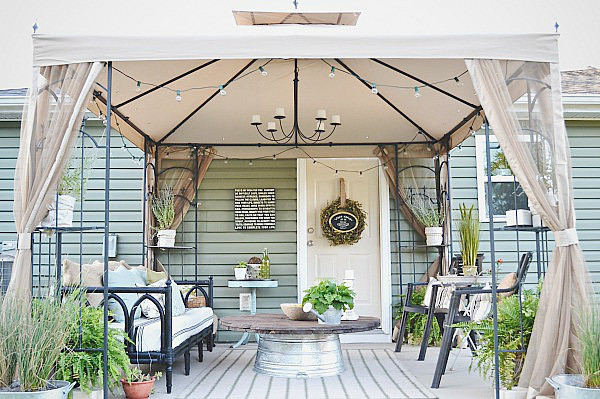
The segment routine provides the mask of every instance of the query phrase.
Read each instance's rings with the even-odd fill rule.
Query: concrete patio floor
[[[469,373],[470,355],[469,350],[463,350],[456,364],[454,371],[448,370],[442,380],[441,387],[436,390],[432,389],[433,393],[438,395],[439,399],[493,399],[493,390],[489,381],[485,381],[476,371]],[[182,357],[174,364],[173,389],[171,396],[166,394],[164,376],[155,386],[155,394],[150,398],[174,399],[190,385],[195,381],[197,376],[211,367],[213,363],[230,346],[227,344],[218,344],[211,353],[205,351],[203,363],[197,362],[197,352],[192,353],[191,373],[189,377],[183,374],[184,366]],[[404,346],[402,352],[397,355],[400,360],[425,386],[430,387],[437,359],[438,348],[429,348],[425,361],[417,362],[418,347]],[[343,348],[393,349],[393,344],[344,344]],[[450,358],[449,367],[453,363],[455,351]],[[248,344],[246,348],[256,348],[256,344]],[[121,398],[125,396],[121,394],[112,397]]]

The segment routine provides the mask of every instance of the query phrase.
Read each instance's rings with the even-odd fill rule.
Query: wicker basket
[[[206,305],[206,301],[204,296],[190,296],[188,299],[187,303],[187,307],[190,308],[196,308],[205,307]]]

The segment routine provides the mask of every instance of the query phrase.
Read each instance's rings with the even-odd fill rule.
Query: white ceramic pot
[[[170,229],[166,230],[159,230],[157,235],[158,239],[157,246],[162,247],[173,247],[175,244],[176,230]]]
[[[426,242],[428,246],[437,246],[442,245],[443,241],[443,228],[441,227],[426,227],[425,230],[426,238]]]
[[[517,210],[510,210],[505,212],[506,218],[506,226],[532,226],[532,216],[530,210],[519,209]]]
[[[42,227],[73,227],[73,212],[76,200],[75,197],[68,195],[58,195],[58,202],[54,199],[48,206],[48,213],[41,223]]]
[[[514,387],[514,388],[510,390],[502,389],[500,391],[500,398],[503,399],[526,399],[527,395],[527,388],[518,387]]]
[[[341,319],[343,314],[343,310],[338,310],[330,306],[328,310],[324,313],[320,315],[324,318],[325,318],[325,322],[319,318],[318,322],[320,323],[318,324],[330,324],[337,325],[341,324]]]
[[[236,267],[235,269],[234,267],[235,279],[238,280],[244,280],[246,277],[246,267],[240,268],[241,267]]]
[[[82,391],[81,388],[77,388],[72,390],[72,399],[103,399],[104,395],[103,394],[103,389],[94,389],[89,393]]]

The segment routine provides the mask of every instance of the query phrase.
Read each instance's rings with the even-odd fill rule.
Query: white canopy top
[[[33,34],[34,50],[34,66],[52,65],[96,61],[186,60],[203,59],[296,58],[370,58],[461,59],[476,58],[549,62],[558,62],[558,35],[545,33],[509,34],[471,34],[396,35],[374,31],[367,32],[352,26],[244,26],[232,31],[217,32],[195,36],[175,36],[171,35],[149,36],[125,36],[55,35]]]

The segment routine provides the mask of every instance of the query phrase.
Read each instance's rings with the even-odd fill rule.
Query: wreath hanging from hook
[[[342,177],[340,180],[340,196],[335,200],[327,205],[321,212],[321,227],[323,234],[327,239],[331,246],[346,245],[353,245],[359,241],[366,226],[366,212],[364,211],[360,202],[346,198],[345,186],[345,182]]]

